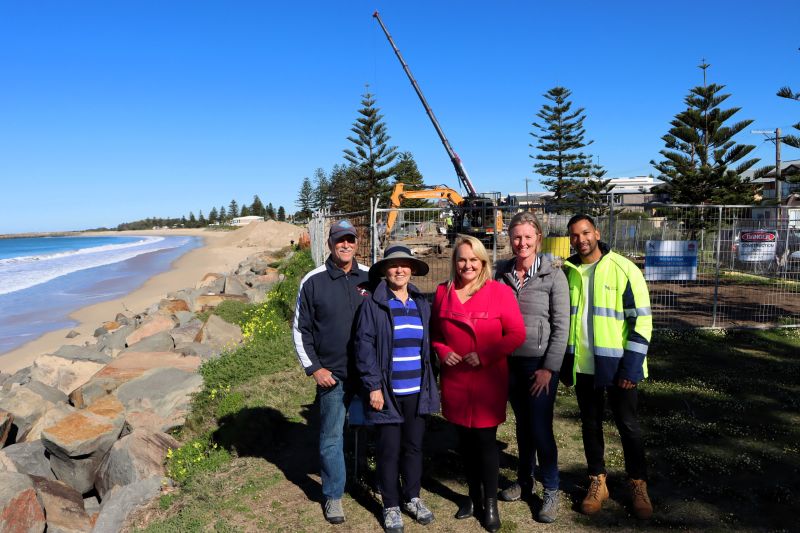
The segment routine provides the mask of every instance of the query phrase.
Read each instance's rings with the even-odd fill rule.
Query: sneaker
[[[403,533],[404,529],[402,516],[399,507],[383,508],[383,525],[385,533]]]
[[[507,502],[519,501],[523,496],[529,496],[532,492],[532,487],[516,482],[499,492],[499,500]]]
[[[544,489],[543,496],[543,504],[538,514],[538,520],[543,523],[551,523],[555,521],[558,513],[559,498],[559,493],[558,489]]]
[[[324,516],[327,521],[332,524],[340,524],[344,522],[345,518],[341,499],[326,499],[324,506]]]
[[[415,497],[404,504],[405,511],[419,523],[423,525],[426,525],[430,523],[434,520],[434,516],[432,512],[419,497]]]
[[[629,479],[629,487],[631,491],[632,508],[634,516],[639,519],[644,520],[651,518],[653,512],[653,508],[647,492],[647,486],[645,480],[633,479]]]
[[[606,482],[606,474],[600,474],[596,476],[589,475],[590,485],[587,494],[581,505],[581,509],[583,513],[589,515],[594,514],[600,511],[603,502],[609,498],[609,494]]]

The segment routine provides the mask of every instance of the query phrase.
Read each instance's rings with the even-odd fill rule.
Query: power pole
[[[530,211],[530,200],[528,188],[528,184],[531,180],[531,178],[525,178],[525,193],[526,209]]]
[[[775,134],[776,156],[776,171],[775,184],[777,205],[780,207],[782,197],[781,190],[781,129],[776,127]]]
[[[777,128],[774,130],[751,130],[752,133],[768,135],[774,133],[775,137],[773,138],[768,137],[765,139],[775,143],[776,150],[775,153],[775,181],[774,183],[776,199],[776,204],[780,210],[780,205],[782,196],[781,189],[781,128]],[[778,209],[778,215],[780,212]]]

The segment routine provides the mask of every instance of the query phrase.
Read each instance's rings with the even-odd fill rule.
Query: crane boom
[[[428,104],[417,82],[413,76],[408,66],[379,15],[378,11],[375,11],[373,16],[378,22],[394,51],[422,104],[450,158],[456,173],[462,184],[466,190],[468,197],[474,197],[478,196],[476,191],[460,159],[451,146],[436,118],[432,110]]]

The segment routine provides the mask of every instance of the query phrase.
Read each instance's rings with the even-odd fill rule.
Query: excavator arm
[[[391,210],[387,218],[386,231],[386,235],[389,235],[396,221],[397,215],[397,210],[401,205],[403,199],[444,199],[456,206],[462,205],[464,201],[463,197],[456,191],[446,186],[437,186],[425,189],[405,191],[403,182],[396,183],[390,198],[391,202]]]

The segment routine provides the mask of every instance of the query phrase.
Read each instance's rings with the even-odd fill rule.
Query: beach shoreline
[[[39,355],[53,352],[65,345],[82,345],[88,342],[94,342],[94,331],[105,321],[113,320],[117,313],[135,314],[143,311],[171,292],[193,286],[208,272],[227,273],[249,256],[260,251],[257,247],[238,244],[228,237],[240,231],[211,231],[198,229],[170,229],[162,230],[82,232],[86,236],[194,236],[202,239],[202,245],[185,253],[171,263],[168,269],[149,278],[136,289],[120,297],[83,307],[69,314],[69,318],[77,322],[76,326],[48,332],[10,351],[0,355],[0,372],[13,373],[32,364]],[[80,334],[70,340],[65,336],[72,330]]]

